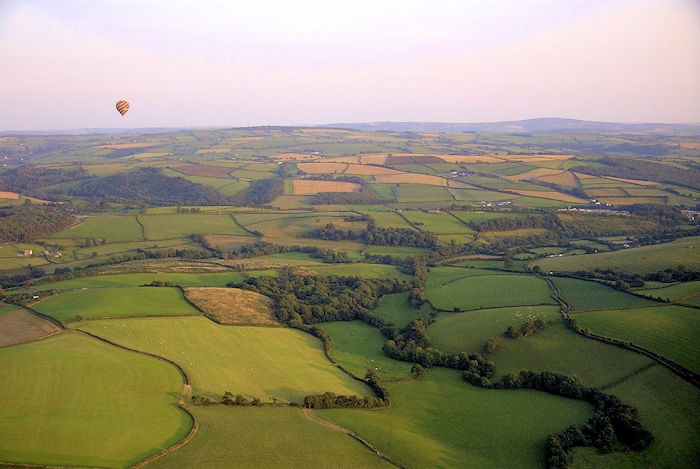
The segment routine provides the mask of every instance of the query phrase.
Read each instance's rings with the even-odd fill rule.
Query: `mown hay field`
[[[579,185],[577,180],[573,173],[569,171],[566,171],[546,176],[542,176],[536,179],[544,182],[559,185],[561,186],[576,187]]]
[[[332,162],[316,162],[314,163],[298,163],[297,168],[301,171],[311,174],[326,174],[343,173],[350,166],[346,163]]]
[[[374,370],[382,381],[393,381],[410,378],[411,363],[394,360],[383,353],[382,348],[387,338],[376,328],[360,321],[335,321],[316,325],[325,331],[331,339],[331,357],[340,365],[358,377],[362,378],[368,369]]]
[[[490,155],[439,155],[439,158],[449,163],[500,163],[504,161],[503,159],[496,156]]]
[[[59,320],[68,322],[83,319],[144,316],[199,315],[199,311],[184,300],[182,293],[179,289],[173,288],[138,287],[124,287],[120,288],[107,288],[74,290],[48,297],[31,306],[35,309]]]
[[[202,310],[205,314],[221,324],[232,325],[279,325],[273,316],[271,299],[256,292],[234,288],[205,287],[185,288],[185,295],[186,299]]]
[[[374,175],[397,174],[401,174],[401,171],[390,168],[380,166],[363,164],[360,165],[356,164],[350,164],[346,170],[345,169],[345,174],[352,175]]]
[[[240,235],[244,236],[250,234],[242,228],[227,214],[165,214],[161,215],[139,215],[139,219],[145,228],[146,239],[153,240],[187,237],[195,233],[202,234],[219,234]]]
[[[577,321],[583,328],[589,328],[596,334],[631,342],[676,362],[696,373],[700,372],[700,343],[697,339],[700,335],[700,318],[696,309],[673,305],[667,305],[623,310],[615,309],[582,313],[575,315]]]
[[[429,326],[427,332],[431,339],[432,346],[448,354],[454,354],[462,352],[481,353],[484,345],[489,339],[497,336],[502,337],[503,332],[511,325],[517,328],[529,320],[541,319],[545,321],[558,321],[560,317],[559,306],[525,306],[477,310],[461,313],[440,313],[436,322]]]
[[[0,406],[0,461],[38,465],[121,468],[131,466],[140,460],[182,439],[190,430],[192,423],[189,417],[175,405],[177,395],[183,390],[183,379],[174,367],[162,361],[120,349],[76,333],[67,333],[41,341],[0,350],[0,366],[3,371],[0,390],[4,396],[12,396],[12,404]]]
[[[19,194],[14,192],[2,191],[0,191],[0,199],[18,200],[19,198]]]
[[[24,310],[11,306],[9,310],[0,310],[0,347],[3,347],[28,342],[42,338],[60,331],[58,327],[49,321],[41,318]]]
[[[616,290],[600,283],[582,280],[567,278],[551,278],[555,285],[559,288],[562,298],[570,304],[573,311],[581,311],[616,308],[630,308],[655,305],[655,302]]]
[[[536,168],[524,172],[508,176],[505,176],[509,179],[516,181],[521,181],[527,179],[534,179],[539,178],[543,176],[549,176],[561,173],[560,170],[545,168]]]
[[[120,344],[166,357],[181,365],[190,376],[194,393],[220,400],[225,391],[243,395],[249,398],[257,397],[264,401],[301,402],[306,395],[331,391],[340,394],[368,395],[370,391],[368,387],[350,377],[332,365],[324,355],[320,341],[313,336],[294,329],[244,326],[221,326],[201,316],[176,318],[152,318],[93,321],[80,324],[81,328]]]
[[[160,468],[188,467],[206,469],[217,469],[225,467],[258,469],[263,468],[275,468],[284,469],[292,467],[334,468],[391,468],[390,464],[381,459],[357,441],[340,432],[311,421],[304,416],[301,409],[286,407],[266,407],[262,408],[240,407],[190,407],[200,426],[198,433],[186,446],[152,463],[147,467]]]
[[[691,270],[700,270],[700,236],[679,239],[673,242],[626,249],[610,252],[568,257],[547,258],[534,261],[531,265],[539,265],[543,271],[575,271],[582,270],[589,271],[597,269],[619,271],[642,274],[654,272],[683,265]]]
[[[341,181],[307,180],[308,179],[293,179],[293,193],[296,195],[314,195],[323,192],[358,192],[362,187],[356,183]]]
[[[517,373],[522,370],[549,371],[580,377],[586,386],[599,387],[613,384],[643,367],[653,364],[653,360],[640,354],[611,345],[589,339],[570,330],[561,321],[528,337],[516,339],[503,339],[494,352],[487,356],[495,363],[498,375]]]
[[[98,215],[85,217],[82,222],[75,226],[66,230],[51,235],[50,238],[80,238],[105,239],[109,242],[142,241],[143,237],[141,228],[133,215],[123,215],[119,216],[105,215]]]
[[[442,177],[424,174],[412,173],[401,173],[397,174],[376,174],[375,179],[376,183],[393,184],[420,184],[436,186],[447,186],[447,180]]]
[[[431,274],[429,274],[426,289],[426,296],[437,308],[450,311],[455,308],[464,311],[482,308],[489,308],[526,305],[554,304],[549,287],[545,281],[529,275],[503,274],[465,277],[449,282],[441,284],[431,281]]]
[[[392,407],[378,411],[359,411],[348,409],[333,409],[316,411],[320,417],[351,429],[374,444],[381,451],[409,467],[434,467],[437,461],[445,467],[461,467],[466,465],[483,468],[502,468],[512,465],[515,460],[519,467],[540,467],[544,461],[544,441],[549,434],[561,431],[571,424],[582,423],[591,416],[591,407],[586,403],[529,390],[515,391],[494,391],[467,385],[457,371],[432,367],[423,380],[400,383],[386,383],[392,398]]]

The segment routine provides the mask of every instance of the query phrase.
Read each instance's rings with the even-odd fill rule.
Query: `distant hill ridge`
[[[455,133],[472,132],[495,133],[602,133],[637,132],[665,134],[677,134],[700,135],[700,123],[677,124],[659,123],[622,123],[589,121],[573,119],[557,118],[537,118],[526,120],[472,123],[420,122],[379,122],[357,123],[339,123],[320,125],[319,127],[352,129],[366,131],[434,132]]]

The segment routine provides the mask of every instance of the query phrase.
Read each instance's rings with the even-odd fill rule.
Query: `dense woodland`
[[[71,215],[72,206],[52,206],[28,204],[18,206],[12,207],[0,207],[0,241],[26,242],[66,228],[75,221],[75,217]]]
[[[307,237],[328,240],[360,240],[369,245],[403,246],[414,247],[425,247],[432,248],[437,246],[438,242],[438,238],[435,234],[427,232],[414,230],[407,228],[377,228],[374,221],[370,219],[366,229],[359,232],[359,233],[352,230],[344,230],[331,223],[325,225],[324,227],[309,231],[306,235]]]
[[[696,168],[688,169],[683,169],[658,163],[651,160],[646,160],[638,158],[619,158],[607,157],[596,161],[603,166],[579,166],[572,168],[572,170],[588,174],[599,176],[608,176],[660,182],[675,184],[695,189],[700,189],[700,169]]]
[[[259,207],[267,204],[284,193],[284,180],[280,178],[271,178],[255,181],[246,189],[235,196],[233,202],[239,205]]]

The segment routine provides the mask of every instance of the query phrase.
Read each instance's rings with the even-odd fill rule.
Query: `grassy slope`
[[[44,341],[0,350],[0,367],[3,371],[3,378],[0,382],[0,392],[5,396],[12,396],[12,405],[0,405],[0,460],[37,464],[81,466],[125,467],[183,438],[190,429],[190,419],[175,407],[175,396],[182,390],[182,378],[174,367],[160,361],[116,348],[77,334],[64,334]]]
[[[392,396],[392,408],[375,411],[341,410],[324,410],[317,413],[323,418],[352,429],[383,451],[409,467],[532,467],[542,467],[544,463],[544,442],[547,435],[561,430],[571,424],[584,421],[590,416],[590,406],[586,403],[561,398],[534,391],[493,391],[475,387],[465,383],[457,371],[435,368],[421,382],[412,381],[399,384],[387,384]]]
[[[358,263],[354,264],[345,264],[341,265],[335,264],[330,264],[314,266],[309,268],[321,275],[356,276],[366,278],[386,279],[387,278],[397,278],[403,280],[410,280],[412,277],[399,271],[396,267],[391,265]]]
[[[344,322],[340,321],[319,324],[318,326],[327,332],[331,338],[332,347],[331,356],[342,366],[356,376],[363,378],[368,368],[374,369],[382,380],[396,380],[410,378],[410,363],[393,360],[381,351],[386,339],[377,328],[368,325],[360,321]]]
[[[190,214],[186,215],[178,214],[167,214],[163,215],[142,215],[138,217],[145,229],[146,239],[151,240],[186,237],[194,233],[205,234],[212,234],[221,233],[244,236],[249,234],[236,224],[232,218],[226,214],[215,214],[211,215],[201,214]]]
[[[110,215],[98,215],[85,218],[83,222],[72,228],[53,234],[51,238],[103,238],[110,242],[138,241],[143,240],[142,232],[141,228],[133,215],[114,216]]]
[[[578,469],[595,468],[684,467],[696,467],[700,457],[700,392],[695,388],[660,365],[657,365],[608,390],[619,397],[625,402],[634,405],[638,408],[642,423],[651,431],[655,439],[650,448],[643,452],[613,453],[609,455],[601,455],[590,449],[577,449],[573,467]]]
[[[292,408],[211,408],[193,407],[192,411],[200,424],[200,428],[195,438],[183,448],[149,465],[154,468],[192,467],[201,468],[274,468],[307,467],[322,468],[391,467],[355,440],[344,434],[309,421],[302,414],[301,410]]]
[[[125,320],[97,321],[81,324],[81,328],[127,346],[164,356],[178,363],[190,374],[194,391],[218,399],[226,391],[259,398],[268,403],[273,398],[284,401],[302,401],[306,395],[330,391],[347,394],[368,394],[368,388],[335,368],[325,357],[319,340],[309,335],[293,329],[243,326],[234,327],[220,326],[202,317],[156,318]]]
[[[532,276],[505,274],[467,277],[453,281],[449,281],[440,285],[431,279],[432,272],[428,278],[426,289],[426,295],[437,308],[451,310],[455,307],[465,310],[477,309],[481,307],[486,308],[522,305],[554,304],[549,287],[545,281]]]
[[[635,291],[636,293],[647,296],[654,297],[658,297],[680,303],[700,306],[700,281],[694,281],[670,285],[666,285],[656,288],[647,288]]]
[[[615,290],[599,283],[567,278],[551,278],[560,290],[562,298],[568,302],[572,307],[572,311],[581,311],[612,308],[628,308],[644,306],[651,306],[658,303]]]
[[[489,354],[489,359],[495,363],[498,375],[517,373],[522,370],[545,371],[552,371],[568,375],[580,376],[588,386],[604,386],[612,383],[651,363],[652,360],[639,354],[587,338],[567,329],[561,322],[529,337],[517,339],[504,339],[494,353]]]
[[[74,290],[50,297],[33,305],[35,309],[63,321],[73,321],[79,315],[86,319],[109,317],[123,317],[169,315],[194,315],[199,314],[198,310],[185,301],[181,291],[175,288],[125,287],[123,288],[109,288]]]
[[[543,271],[563,271],[592,270],[596,268],[609,269],[642,274],[672,268],[681,265],[694,270],[700,270],[700,254],[698,254],[698,246],[700,242],[700,237],[682,238],[669,243],[620,250],[607,253],[602,253],[579,256],[548,258],[537,260],[532,264],[540,266]]]
[[[682,365],[696,372],[700,372],[700,343],[697,339],[700,335],[700,313],[697,309],[668,305],[663,306],[624,310],[597,311],[578,314],[574,317],[582,327],[589,328],[595,333],[625,341],[629,341],[661,355]]]
[[[482,348],[486,341],[495,336],[501,336],[509,325],[519,327],[530,319],[540,318],[546,321],[559,319],[559,306],[521,306],[515,307],[478,310],[461,313],[442,313],[438,316],[438,320],[429,327],[427,332],[434,347],[446,353],[473,352],[481,352]]]

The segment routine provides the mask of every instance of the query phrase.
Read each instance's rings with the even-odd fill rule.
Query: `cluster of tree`
[[[238,193],[234,198],[234,203],[238,205],[258,207],[268,204],[275,199],[284,193],[284,180],[280,178],[272,178],[268,179],[263,179],[252,182],[248,188]]]
[[[504,337],[511,339],[517,339],[521,337],[526,337],[540,331],[545,329],[549,325],[551,324],[537,317],[536,319],[528,321],[522,324],[520,328],[510,325],[503,334]]]
[[[588,280],[603,280],[609,283],[616,289],[626,291],[632,288],[642,288],[645,284],[644,280],[638,273],[628,273],[619,271],[615,271],[607,269],[595,269],[591,271],[562,272],[558,272],[557,276],[569,277]],[[532,270],[536,273],[542,272],[540,266],[534,266]]]
[[[71,206],[24,204],[17,206],[0,208],[0,242],[26,242],[36,238],[45,236],[64,229],[71,225],[75,219],[71,214]]]
[[[670,225],[686,223],[688,220],[678,207],[667,205],[647,203],[635,204],[627,207],[626,210],[635,215],[644,219],[652,220],[662,225]]]
[[[410,283],[396,279],[374,280],[349,277],[327,276],[329,277],[300,275],[289,269],[282,269],[278,277],[266,277],[246,278],[240,283],[229,283],[228,286],[252,290],[272,298],[277,319],[294,327],[303,328],[305,324],[341,320],[348,321],[358,319],[374,324],[379,320],[370,311],[377,303],[379,297],[385,294],[408,291]]]
[[[675,268],[668,268],[662,271],[658,271],[654,273],[647,274],[644,278],[645,280],[661,282],[687,282],[700,280],[700,272],[689,269],[682,265],[680,265]]]
[[[150,283],[139,285],[142,287],[173,287],[178,285],[172,282],[155,280]]]
[[[201,209],[197,207],[187,208],[178,206],[177,209],[177,213],[186,214],[194,214],[201,213]]]
[[[410,265],[414,279],[414,286],[411,290],[408,297],[408,302],[411,307],[418,310],[422,305],[426,303],[427,299],[425,295],[425,286],[428,273],[427,258],[424,256],[416,256],[411,258],[410,259]]]
[[[331,240],[361,240],[369,245],[405,246],[435,248],[438,244],[438,237],[432,233],[418,231],[406,228],[380,228],[376,226],[373,220],[370,220],[366,229],[359,232],[339,228],[335,225],[330,223],[321,228],[307,232],[304,236],[312,238]]]
[[[320,192],[313,197],[312,202],[313,205],[331,205],[335,204],[346,205],[369,205],[389,203],[394,201],[382,199],[370,189],[364,186],[360,191],[354,192]]]
[[[695,189],[700,189],[700,171],[694,168],[681,168],[638,158],[620,158],[608,157],[595,161],[600,165],[592,166],[579,166],[571,168],[574,171],[597,176],[609,176],[653,181],[674,184]]]
[[[199,249],[172,248],[155,250],[150,250],[139,248],[136,252],[143,254],[144,258],[153,259],[173,258],[192,259],[204,259],[210,257],[210,253]]]
[[[61,183],[90,178],[91,176],[81,167],[68,170],[62,170],[30,165],[26,165],[20,167],[0,172],[0,186],[5,190],[18,192],[29,195],[45,195],[39,189]]]
[[[241,246],[237,248],[227,250],[216,247],[210,244],[205,237],[199,234],[193,234],[190,238],[199,243],[212,254],[211,256],[229,259],[244,258],[250,258],[287,252],[300,252],[308,254],[312,257],[320,259],[325,263],[329,263],[333,264],[350,262],[347,252],[328,249],[319,248],[312,246],[283,246],[263,241],[259,241]]]
[[[234,395],[230,392],[226,391],[222,397],[221,404],[225,405],[234,406],[259,406],[263,404],[259,398],[255,397],[251,400],[246,398],[240,394]]]
[[[222,205],[230,203],[229,199],[219,193],[213,188],[192,182],[180,177],[168,177],[158,168],[140,168],[135,171],[128,173],[120,173],[100,178],[91,179],[68,191],[69,195],[89,197],[98,197],[116,201],[125,201],[148,205]]]
[[[361,397],[354,395],[338,395],[331,392],[315,395],[309,395],[304,398],[304,407],[318,409],[341,408],[367,408],[386,407],[390,406],[390,397],[388,391],[380,385],[379,378],[374,370],[368,369],[364,380],[372,389],[376,396],[371,396]]]

